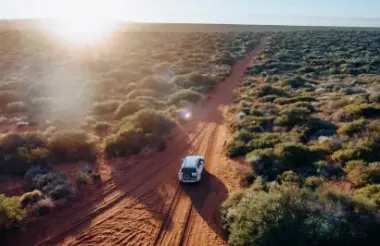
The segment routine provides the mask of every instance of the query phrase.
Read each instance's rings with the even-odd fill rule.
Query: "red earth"
[[[227,197],[229,193],[239,190],[240,173],[238,162],[227,158],[223,152],[224,146],[229,136],[227,120],[229,107],[234,97],[234,89],[238,87],[246,68],[255,56],[263,46],[263,42],[244,59],[236,64],[230,77],[221,83],[201,109],[194,113],[194,118],[181,127],[174,130],[166,148],[163,152],[136,156],[126,159],[119,159],[102,165],[99,170],[103,177],[103,182],[92,187],[91,191],[84,193],[83,198],[79,199],[64,209],[58,209],[40,220],[29,223],[25,231],[17,234],[6,243],[13,246],[22,245],[85,245],[89,246],[120,245],[226,245],[226,236],[221,228],[219,218],[219,206]],[[193,154],[205,156],[206,164],[202,181],[198,184],[185,185],[178,182],[178,172],[182,158]]]

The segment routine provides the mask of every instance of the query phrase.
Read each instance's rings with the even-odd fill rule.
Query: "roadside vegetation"
[[[0,85],[0,182],[10,182],[14,179],[23,179],[23,192],[10,192],[0,195],[0,230],[2,235],[21,227],[27,218],[42,216],[58,207],[64,206],[77,196],[85,184],[91,184],[102,179],[96,168],[106,158],[124,157],[134,154],[161,151],[166,147],[166,139],[180,118],[178,113],[184,106],[194,105],[203,100],[203,94],[213,89],[229,75],[235,62],[244,57],[259,43],[260,35],[246,32],[238,33],[188,33],[116,32],[102,45],[78,49],[56,42],[33,28],[24,31],[13,29],[11,25],[0,32],[1,43],[0,48],[1,67]],[[63,167],[67,164],[79,163],[75,172],[66,173]]]
[[[333,30],[329,31],[288,32],[267,33],[268,43],[248,68],[231,111],[236,115],[231,124],[233,136],[226,146],[227,155],[234,158],[244,158],[250,169],[243,178],[246,190],[230,197],[222,206],[223,222],[229,233],[229,244],[234,245],[273,245],[288,244],[307,245],[311,242],[315,245],[372,245],[380,244],[376,232],[380,227],[378,218],[380,182],[380,106],[379,102],[380,84],[380,33],[375,31]]]

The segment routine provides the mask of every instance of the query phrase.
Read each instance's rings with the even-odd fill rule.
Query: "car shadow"
[[[221,225],[220,206],[228,196],[228,191],[222,181],[212,174],[205,170],[202,175],[202,179],[199,183],[191,184],[180,184],[186,193],[190,198],[193,206],[209,227],[215,233],[222,239],[226,242],[227,236],[225,231],[223,230]]]

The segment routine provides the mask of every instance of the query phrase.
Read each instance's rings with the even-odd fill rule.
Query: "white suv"
[[[187,157],[183,159],[183,162],[179,172],[179,178],[180,182],[187,183],[191,183],[200,182],[205,163],[204,157],[202,156],[187,156]]]

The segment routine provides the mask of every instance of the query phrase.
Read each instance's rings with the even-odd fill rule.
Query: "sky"
[[[82,16],[121,20],[126,21],[190,23],[212,23],[245,24],[290,25],[359,26],[375,26],[380,27],[380,0],[252,0],[67,0],[63,1],[57,0],[0,0],[0,18],[49,18],[53,17],[66,18]]]

